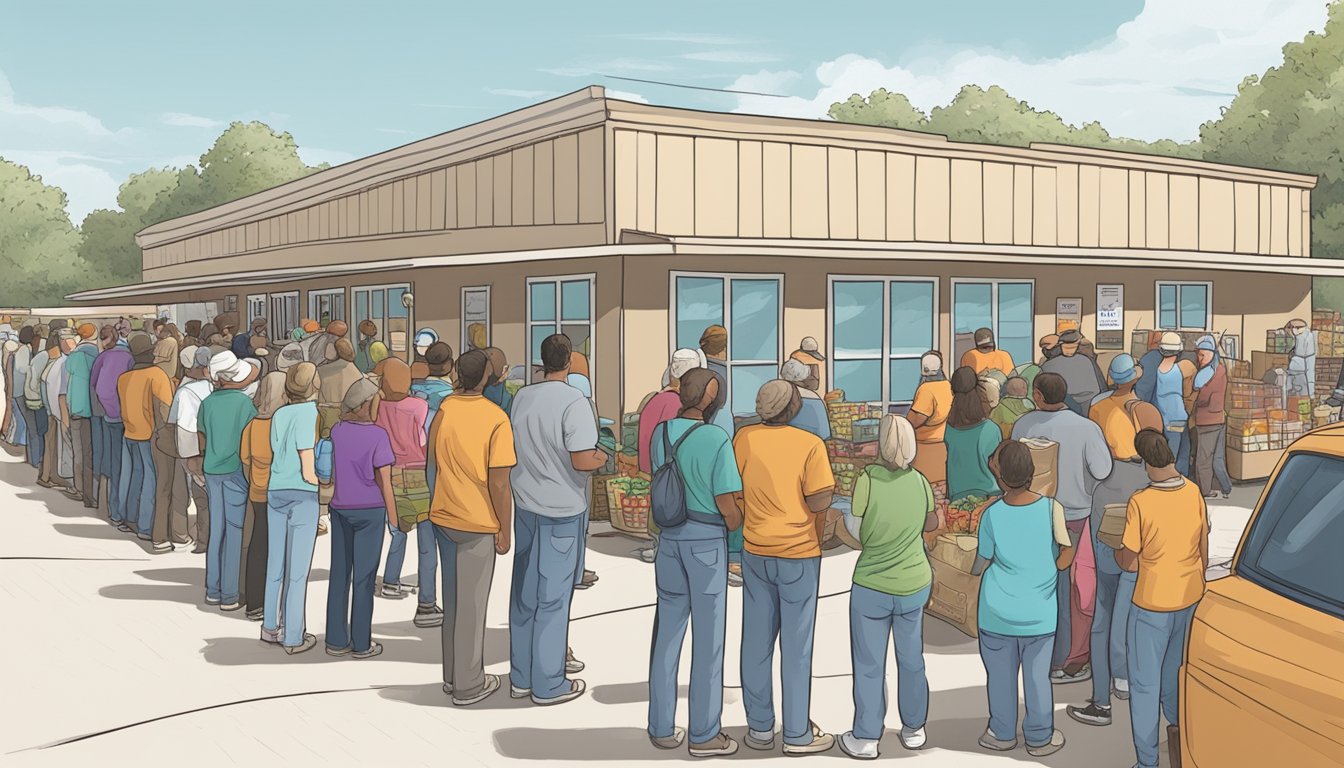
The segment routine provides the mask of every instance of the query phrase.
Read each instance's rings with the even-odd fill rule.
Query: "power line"
[[[790,98],[786,95],[752,91],[714,88],[635,78],[610,75],[599,73],[599,77],[616,80],[678,88],[714,92],[780,98]]]

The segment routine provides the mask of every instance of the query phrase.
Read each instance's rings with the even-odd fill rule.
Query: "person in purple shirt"
[[[341,405],[341,421],[331,428],[333,497],[329,506],[331,513],[331,563],[327,609],[326,652],[334,657],[352,654],[357,660],[381,655],[382,645],[372,641],[371,630],[376,575],[382,550],[384,528],[397,525],[397,513],[391,485],[391,468],[396,460],[387,431],[375,423],[380,387],[366,377],[355,382],[346,393]]]
[[[122,523],[126,518],[125,491],[120,485],[124,443],[124,429],[117,386],[118,377],[130,370],[134,362],[126,343],[114,326],[105,326],[100,336],[100,345],[103,349],[94,361],[90,373],[90,382],[96,406],[104,414],[101,418],[100,460],[94,461],[98,482],[107,481],[106,497],[110,519],[114,525]]]

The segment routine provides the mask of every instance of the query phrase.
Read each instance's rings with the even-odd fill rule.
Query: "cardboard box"
[[[930,554],[941,561],[967,573],[971,571],[974,564],[978,547],[978,538],[973,535],[946,533],[941,533],[935,541]]]
[[[1099,526],[1097,536],[1100,541],[1113,549],[1122,549],[1122,540],[1126,522],[1127,504],[1108,504],[1104,506],[1103,516]]]
[[[1058,473],[1058,461],[1059,445],[1055,442],[1041,438],[1024,438],[1020,440],[1030,449],[1034,467],[1034,473],[1031,487],[1032,491],[1043,496],[1054,497],[1057,489]]]
[[[978,637],[978,599],[981,577],[973,575],[935,557],[930,557],[933,574],[930,602],[927,607],[927,613],[948,622],[970,637]]]
[[[1261,380],[1268,371],[1277,368],[1287,368],[1290,355],[1283,353],[1270,353],[1256,350],[1251,352],[1251,378]]]
[[[1229,445],[1227,451],[1227,466],[1232,479],[1239,481],[1266,479],[1270,476],[1284,454],[1282,449],[1245,452],[1236,449],[1233,445]]]

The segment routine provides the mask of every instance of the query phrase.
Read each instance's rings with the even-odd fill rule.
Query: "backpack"
[[[705,423],[701,422],[694,425],[673,444],[670,442],[668,424],[663,424],[662,440],[666,457],[665,463],[654,471],[650,486],[650,501],[652,518],[659,528],[665,530],[681,527],[689,520],[726,527],[724,520],[720,515],[708,514],[687,509],[685,485],[676,454],[682,443]]]

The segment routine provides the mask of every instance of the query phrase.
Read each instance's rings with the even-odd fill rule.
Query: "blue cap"
[[[1109,376],[1115,385],[1119,386],[1133,381],[1139,377],[1139,371],[1135,360],[1131,355],[1123,353],[1116,356],[1111,362],[1109,368]]]
[[[1216,342],[1213,336],[1207,334],[1200,337],[1196,344],[1196,349],[1201,350],[1215,352],[1217,351],[1217,347]]]
[[[429,328],[421,328],[415,335],[414,341],[416,346],[428,347],[437,342],[439,338],[436,332]]]

